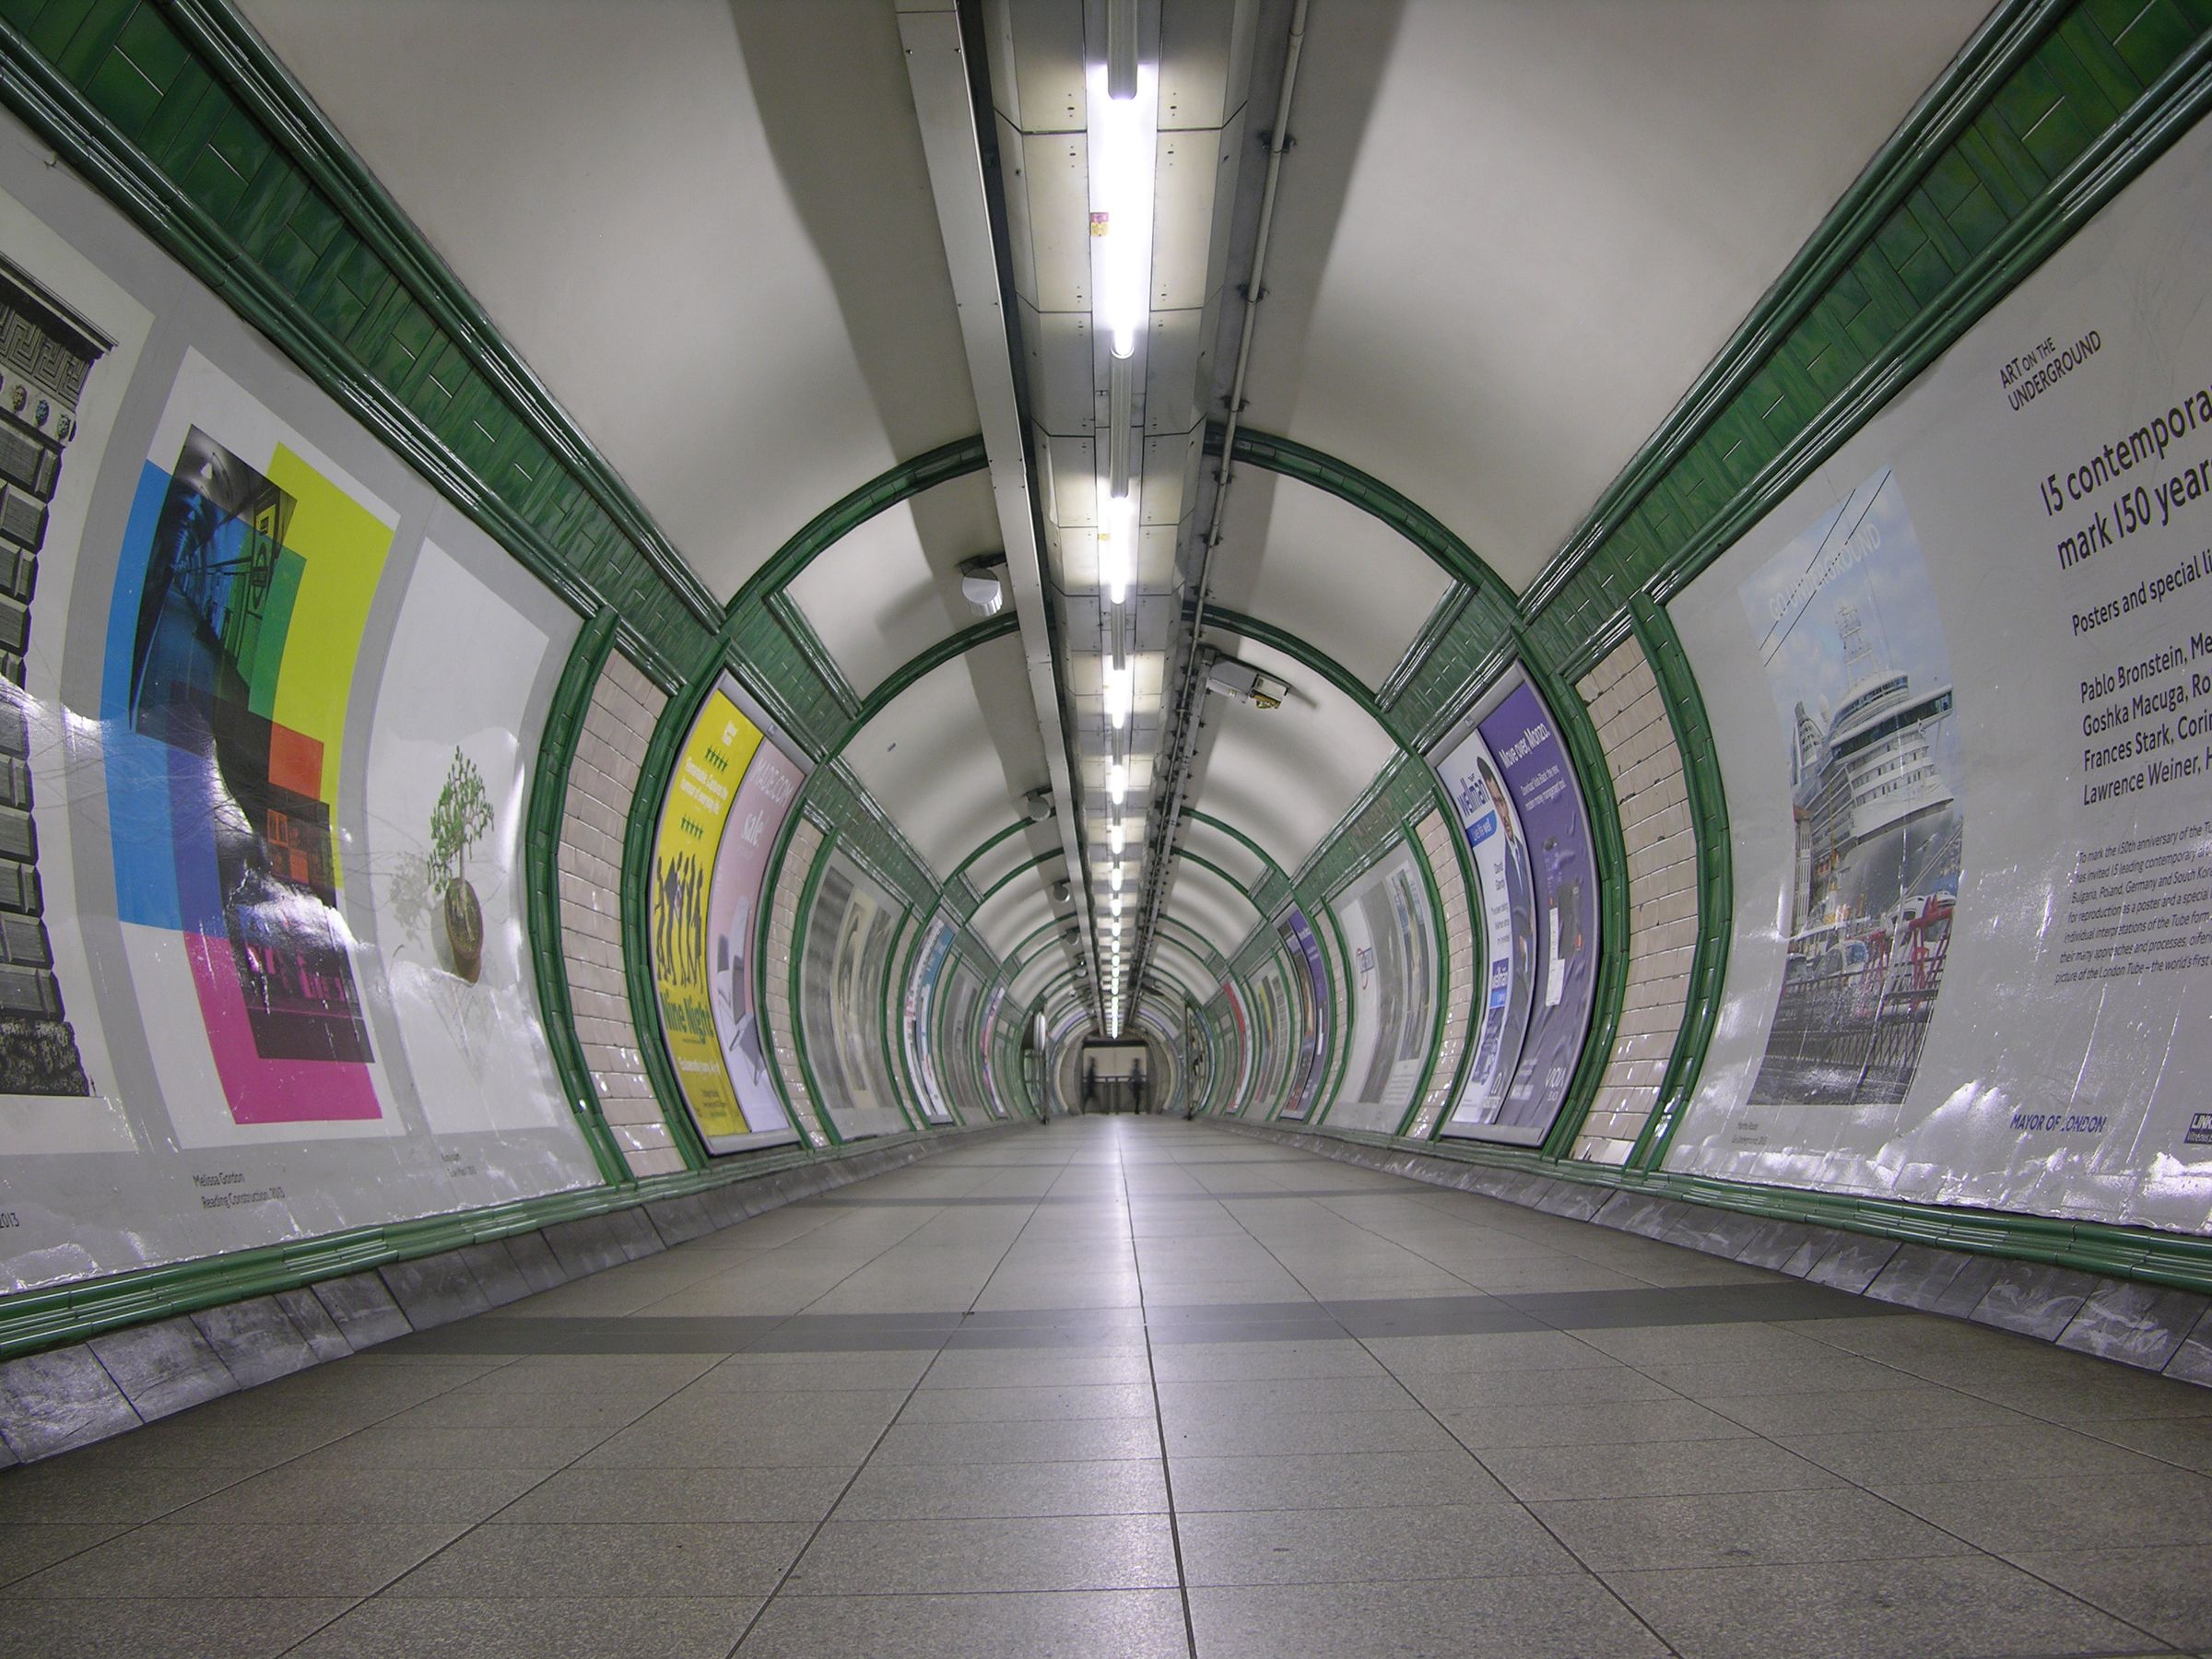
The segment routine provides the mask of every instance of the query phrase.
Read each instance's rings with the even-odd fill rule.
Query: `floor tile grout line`
[[[1147,1370],[1153,1401],[1153,1421],[1159,1449],[1160,1470],[1174,1560],[1178,1595],[1183,1618],[1186,1649],[1192,1659],[1200,1659],[1189,1577],[1182,1547],[1181,1523],[1175,1500],[1172,1465],[1169,1455],[1167,1431],[1160,1400],[1154,1344],[1148,1321],[1144,1324]],[[1129,1253],[1136,1282],[1140,1314],[1145,1309],[1144,1271],[1133,1228],[1129,1239]],[[1124,1197],[1129,1190],[1126,1158],[1118,1158]],[[1122,1147],[1122,1134],[1117,1124],[1115,1132],[1117,1150]]]
[[[874,1441],[800,1547],[751,1616],[724,1658],[734,1659],[769,1609],[783,1592],[796,1568],[821,1535],[839,1508],[855,1486],[887,1440],[944,1353],[944,1345],[940,1344],[907,1391],[897,1411],[893,1412]],[[854,1272],[864,1271],[866,1265],[880,1258],[880,1253]],[[853,1276],[848,1275],[840,1284],[846,1282]],[[909,1231],[902,1238],[910,1238],[913,1235]],[[1010,1253],[1013,1244],[1010,1241],[1007,1249]],[[1003,1265],[1005,1252],[999,1260]]]
[[[1664,1637],[1652,1623],[1594,1570],[1569,1542],[1533,1510],[1529,1503],[1520,1498],[1474,1448],[1470,1446],[1424,1402],[1420,1402],[1387,1361],[1369,1346],[1370,1340],[1347,1332],[1347,1336],[1418,1405],[1430,1422],[1460,1447],[1532,1523],[1552,1538],[1589,1580],[1599,1586],[1607,1597],[1641,1628],[1646,1630],[1667,1654],[1677,1654],[1679,1650]],[[1279,1254],[1264,1241],[1255,1240],[1293,1280],[1304,1288],[1305,1281],[1280,1258]],[[1419,1254],[1394,1241],[1384,1239],[1385,1242],[1414,1254]],[[1573,1340],[1581,1340],[1569,1332],[1559,1332]],[[1371,1231],[1363,1226],[1360,1230]],[[1348,1223],[1357,1227],[1359,1223]]]

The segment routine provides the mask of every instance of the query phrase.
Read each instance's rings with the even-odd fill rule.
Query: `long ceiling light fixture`
[[[1093,282],[1097,316],[1114,359],[1130,359],[1148,317],[1157,143],[1158,71],[1155,65],[1137,65],[1126,91],[1109,85],[1115,77],[1106,64],[1097,64],[1088,70],[1090,226],[1093,241]]]

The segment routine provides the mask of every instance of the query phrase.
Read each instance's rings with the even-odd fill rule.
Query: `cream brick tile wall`
[[[1409,1132],[1415,1138],[1427,1138],[1449,1107],[1451,1089],[1465,1045],[1473,991],[1475,943],[1465,888],[1453,841],[1458,830],[1434,810],[1417,822],[1414,831],[1441,897],[1440,926],[1449,979],[1444,990],[1446,1016],[1436,1065]]]
[[[1623,1164],[1658,1101],[1660,1084],[1683,1021],[1698,923],[1696,855],[1682,760],[1652,671],[1638,641],[1631,637],[1606,657],[1578,686],[1595,726],[1618,808],[1630,878],[1629,972],[1622,1017],[1606,1073],[1571,1156],[1593,1162]]]
[[[576,1028],[606,1116],[632,1174],[641,1176],[680,1171],[684,1164],[643,1069],[624,978],[619,916],[622,841],[642,755],[667,699],[618,651],[595,684],[571,769],[559,851],[559,899],[563,949]]]

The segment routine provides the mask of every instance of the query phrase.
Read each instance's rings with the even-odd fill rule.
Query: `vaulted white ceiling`
[[[892,3],[880,0],[242,0],[246,15],[646,505],[712,591],[724,596],[820,509],[898,461],[975,432],[978,426]]]
[[[1358,465],[1436,514],[1516,587],[1525,584],[1677,400],[1985,14],[1989,0],[1312,0],[1242,418]],[[241,0],[248,16],[717,594],[725,598],[803,524],[874,475],[980,428],[893,0]],[[1209,598],[1307,641],[1373,692],[1383,685],[1450,585],[1442,571],[1382,524],[1322,490],[1244,466],[1230,495]],[[1009,821],[1049,771],[1018,641],[1006,637],[933,671],[855,734],[844,759],[941,877]],[[1396,751],[1360,704],[1297,658],[1212,633],[1295,688],[1283,708],[1265,712],[1215,700],[1190,803],[1231,823],[1295,872]],[[940,486],[871,519],[804,571],[789,594],[857,692],[975,618],[958,593],[958,562],[999,545],[990,484],[980,475]],[[1194,825],[1187,842],[1236,877],[1185,866],[1166,905],[1227,955],[1253,927],[1260,860],[1232,837]],[[1052,912],[1050,866],[1017,877],[976,922],[1005,950]],[[1254,73],[1273,73],[1288,0],[1165,0],[1210,27],[1233,14],[1268,41]],[[1081,0],[1004,0],[1030,38],[1080,41]],[[1007,838],[970,871],[977,888],[1058,843],[1049,826]],[[1164,521],[1148,529],[1141,574],[1169,616],[1174,535]],[[1077,718],[1097,718],[1096,661],[1065,677]],[[1140,692],[1163,695],[1172,677],[1157,654],[1139,657]],[[1023,977],[1031,991],[1067,959],[1054,946]],[[1080,548],[1060,568],[1078,590],[1096,576]]]

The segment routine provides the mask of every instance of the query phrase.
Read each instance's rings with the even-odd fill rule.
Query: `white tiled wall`
[[[1639,642],[1631,637],[1603,660],[1577,687],[1591,712],[1616,794],[1630,876],[1629,973],[1622,1015],[1609,1065],[1572,1155],[1579,1159],[1615,1164],[1624,1162],[1658,1100],[1659,1087],[1683,1020],[1698,924],[1696,853],[1682,760],[1652,671]]]
[[[666,699],[619,651],[613,653],[593,692],[570,772],[559,853],[560,910],[563,945],[576,1029],[606,1118],[633,1175],[642,1176],[679,1171],[684,1164],[644,1072],[624,980],[620,932],[620,872],[625,829],[643,753]]]
[[[1465,888],[1453,845],[1456,830],[1440,812],[1431,811],[1417,823],[1414,830],[1441,897],[1441,913],[1439,919],[1449,978],[1444,989],[1446,1016],[1436,1066],[1409,1133],[1416,1138],[1427,1138],[1450,1105],[1450,1092],[1465,1045],[1473,989],[1475,945]]]

